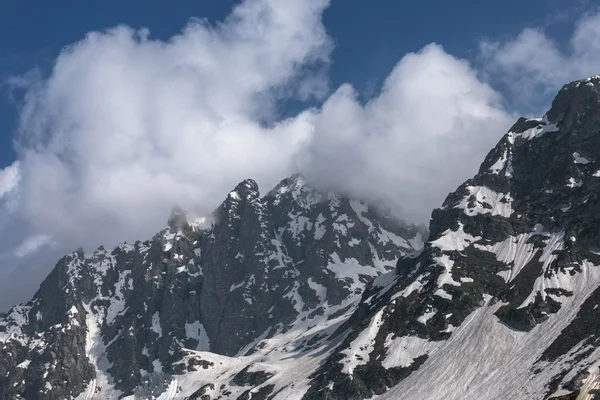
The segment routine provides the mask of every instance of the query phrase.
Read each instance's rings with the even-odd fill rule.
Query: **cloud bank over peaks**
[[[416,222],[427,222],[430,213],[456,185],[475,170],[483,156],[510,124],[511,117],[501,109],[499,94],[479,79],[466,61],[455,59],[435,43],[402,58],[385,82],[380,94],[364,105],[357,101],[354,89],[347,83],[336,90],[319,109],[308,109],[293,117],[264,125],[264,107],[269,108],[282,91],[304,86],[301,63],[323,62],[328,57],[329,39],[322,31],[290,54],[288,47],[271,44],[274,60],[255,59],[254,46],[263,47],[271,38],[249,46],[246,35],[233,40],[230,31],[238,32],[238,27],[228,29],[227,41],[219,36],[226,26],[214,29],[201,24],[188,26],[183,34],[166,43],[153,41],[124,26],[102,33],[95,33],[61,53],[50,79],[30,88],[22,115],[20,156],[19,214],[36,233],[20,245],[18,255],[52,241],[74,248],[83,245],[88,247],[148,237],[163,224],[171,206],[177,202],[197,216],[209,214],[236,183],[249,176],[257,180],[265,191],[291,172],[300,172],[319,186],[386,204],[403,217]],[[305,21],[294,24],[303,36],[322,28],[316,14],[309,30]],[[274,57],[276,52],[287,53],[287,57]],[[277,28],[268,35],[282,36]],[[224,42],[215,44],[215,37]]]
[[[326,71],[333,43],[321,21],[327,0],[244,0],[218,25],[195,19],[168,41],[153,40],[149,32],[121,26],[102,32],[94,32],[60,52],[50,77],[18,80],[25,93],[17,141],[18,162],[0,172],[0,236],[20,237],[19,242],[0,250],[0,257],[8,251],[19,257],[49,244],[73,249],[147,238],[163,226],[174,203],[199,216],[209,214],[236,184],[246,178],[256,179],[264,192],[290,173],[300,172],[317,185],[389,205],[399,215],[411,221],[427,223],[431,210],[441,204],[445,196],[465,179],[475,173],[482,158],[514,121],[515,115],[504,108],[506,100],[486,82],[503,79],[517,92],[521,86],[518,70],[535,83],[557,85],[575,75],[588,73],[598,54],[596,15],[587,16],[578,23],[567,55],[539,31],[527,30],[511,42],[484,42],[481,46],[481,70],[451,55],[435,43],[403,56],[387,77],[381,91],[365,103],[360,102],[350,83],[328,92]],[[278,116],[277,105],[291,99],[306,99],[312,96],[323,100],[321,108],[309,108],[285,120]],[[558,68],[556,72],[538,59],[545,59]],[[527,52],[539,55],[526,64]]]
[[[331,42],[320,20],[327,0],[248,0],[237,6],[225,21],[213,26],[202,20],[194,20],[178,35],[165,42],[151,39],[147,30],[137,31],[122,25],[104,32],[94,32],[61,52],[48,79],[28,82],[18,138],[20,185],[19,215],[40,234],[48,235],[69,246],[93,246],[146,237],[163,224],[171,206],[176,203],[207,214],[239,179],[251,177],[274,185],[274,176],[289,173],[289,160],[311,131],[310,113],[303,113],[292,119],[280,121],[274,120],[275,102],[284,97],[322,96],[328,78],[320,73],[330,58]]]
[[[355,90],[349,85],[341,86],[325,103],[315,122],[315,131],[307,150],[299,156],[302,169],[311,180],[319,182],[326,187],[334,187],[345,192],[383,202],[410,220],[427,223],[432,209],[440,206],[446,194],[450,192],[468,176],[475,172],[484,156],[509,126],[512,119],[502,108],[500,95],[476,77],[476,73],[466,61],[457,59],[445,52],[441,46],[431,43],[419,52],[405,55],[387,78],[379,95],[363,105],[358,102]]]

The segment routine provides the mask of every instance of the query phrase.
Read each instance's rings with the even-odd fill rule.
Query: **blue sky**
[[[28,297],[59,255],[82,246],[87,250],[150,237],[163,226],[173,204],[187,209],[191,218],[206,217],[242,179],[255,178],[264,193],[291,173],[301,172],[315,186],[390,206],[394,213],[412,222],[427,223],[432,209],[441,205],[445,196],[477,171],[480,162],[520,114],[541,116],[562,84],[600,73],[600,9],[597,1],[549,0],[486,2],[472,0],[415,2],[344,0],[216,0],[167,2],[130,0],[122,3],[93,1],[5,2],[0,16],[0,122],[0,309]]]
[[[524,27],[533,26],[543,27],[556,40],[564,45],[576,19],[584,12],[593,7],[593,2],[575,2],[571,0],[551,0],[511,1],[490,3],[473,0],[454,2],[434,0],[407,3],[390,0],[370,1],[362,0],[334,1],[324,15],[324,24],[335,41],[330,77],[332,88],[349,81],[366,97],[374,93],[393,67],[404,54],[417,50],[431,42],[438,43],[455,56],[476,61],[477,41],[483,38],[502,38],[514,36]],[[79,40],[89,31],[103,30],[121,23],[135,28],[148,27],[153,37],[167,39],[178,32],[191,17],[199,17],[214,21],[222,20],[236,2],[229,0],[180,0],[174,5],[155,0],[146,1],[134,0],[121,3],[94,1],[84,2],[59,0],[51,3],[39,1],[26,2],[6,1],[0,14],[0,24],[6,34],[0,36],[0,77],[4,82],[11,76],[24,74],[36,67],[47,73],[62,48]],[[18,111],[18,107],[5,82],[0,100],[0,168],[11,164],[15,157],[12,142]]]

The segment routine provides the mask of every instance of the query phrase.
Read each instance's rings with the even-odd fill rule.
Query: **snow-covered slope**
[[[308,387],[309,376],[340,340],[329,337],[353,311],[367,282],[393,269],[398,258],[420,246],[426,233],[358,201],[312,189],[301,176],[291,176],[262,198],[254,181],[240,182],[210,219],[188,223],[183,211],[175,208],[166,227],[150,241],[123,244],[112,250],[100,248],[89,255],[80,250],[64,257],[40,287],[33,300],[13,308],[8,315],[0,316],[0,399],[115,399],[119,397],[175,399],[196,398],[263,398],[276,393],[279,399],[301,398]]]
[[[432,212],[431,235],[422,252],[399,261],[396,275],[380,277],[367,289],[359,307],[344,328],[348,335],[313,377],[307,399],[351,399],[370,398],[414,400],[429,399],[533,400],[565,395],[575,400],[577,389],[585,378],[595,382],[600,358],[600,198],[596,195],[600,190],[600,76],[566,85],[557,96],[550,111],[541,119],[520,119],[489,154],[477,174],[448,196],[442,207]]]

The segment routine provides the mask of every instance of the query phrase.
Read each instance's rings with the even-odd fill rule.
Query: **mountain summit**
[[[315,190],[297,175],[284,180],[262,198],[256,182],[247,179],[236,186],[208,220],[188,222],[185,211],[175,207],[164,229],[148,241],[121,245],[111,250],[100,248],[89,255],[80,250],[64,257],[42,284],[31,302],[17,306],[0,319],[0,399],[77,399],[155,398],[163,394],[169,398],[249,398],[252,389],[269,380],[269,385],[258,388],[261,393],[291,393],[298,378],[298,368],[314,368],[327,353],[322,346],[331,347],[328,337],[353,311],[367,282],[393,269],[398,258],[422,246],[424,231],[388,216],[384,217],[365,202]]]

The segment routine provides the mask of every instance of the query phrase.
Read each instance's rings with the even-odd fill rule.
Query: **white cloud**
[[[26,239],[15,249],[14,254],[17,258],[22,258],[28,255],[36,252],[44,246],[52,244],[52,239],[50,236],[42,234],[37,234]]]
[[[56,61],[52,74],[46,81],[29,81],[22,115],[18,150],[22,173],[20,215],[37,233],[50,235],[70,247],[82,245],[87,247],[147,237],[165,222],[170,208],[176,202],[199,213],[209,213],[234,185],[250,176],[269,186],[287,174],[291,156],[311,132],[311,113],[307,112],[289,120],[275,121],[274,105],[280,98],[322,96],[327,79],[321,72],[328,61],[331,43],[321,22],[321,15],[328,2],[324,0],[249,0],[240,4],[224,22],[214,26],[202,20],[194,20],[178,35],[165,42],[150,39],[146,30],[138,31],[122,26],[103,32],[90,33],[81,41],[64,49]]]
[[[19,166],[19,162],[17,161],[12,164],[13,165],[8,166],[3,169],[0,169],[0,201],[11,192],[17,188],[21,177]]]
[[[21,149],[21,215],[36,234],[54,238],[60,245],[74,248],[147,238],[163,224],[171,206],[177,203],[197,214],[210,213],[236,183],[247,177],[255,178],[265,190],[292,172],[302,172],[317,184],[387,204],[410,221],[427,222],[431,210],[441,204],[445,195],[477,170],[479,163],[510,123],[510,117],[500,108],[500,95],[478,79],[468,63],[450,56],[439,45],[429,45],[419,52],[404,56],[386,80],[381,93],[363,106],[356,100],[353,88],[345,84],[329,97],[320,110],[309,109],[292,118],[263,124],[263,106],[269,109],[283,87],[288,97],[293,84],[305,91],[303,64],[326,59],[330,43],[321,25],[318,12],[308,7],[297,15],[312,15],[294,22],[285,19],[287,28],[300,32],[284,34],[267,25],[260,31],[268,37],[247,42],[250,33],[231,38],[238,26],[222,26],[217,30],[197,24],[187,28],[185,33],[166,43],[151,41],[123,26],[103,34],[95,33],[61,53],[50,80],[30,90],[22,116]],[[273,35],[290,43],[298,35],[310,35],[293,50],[269,36]],[[270,50],[261,55],[254,54],[255,46],[262,48],[274,40]]]
[[[533,109],[537,107],[546,107],[548,101],[562,85],[574,80],[600,74],[600,12],[583,16],[576,24],[573,34],[565,48],[562,47],[542,30],[538,28],[526,28],[514,39],[507,41],[481,41],[480,46],[481,60],[484,66],[484,70],[493,78],[504,82],[513,93],[517,106]]]
[[[363,106],[357,101],[355,92],[350,85],[343,86],[328,99],[316,121],[314,137],[299,162],[308,176],[326,186],[332,186],[359,195],[382,201],[413,221],[427,221],[432,209],[440,206],[445,196],[469,176],[473,175],[487,153],[509,126],[512,119],[502,109],[499,94],[476,78],[476,73],[467,63],[448,54],[438,45],[431,44],[417,53],[405,55],[386,80],[380,94]]]

